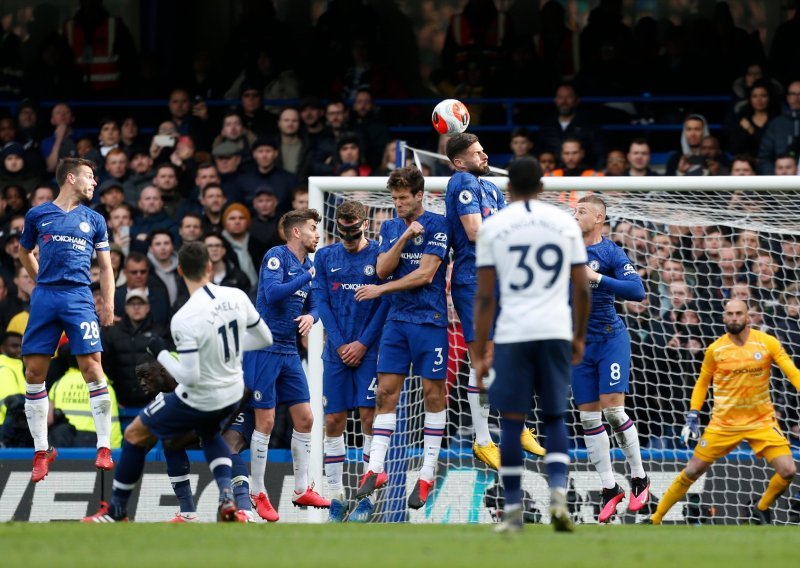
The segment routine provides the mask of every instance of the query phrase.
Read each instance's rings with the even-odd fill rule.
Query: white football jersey
[[[566,212],[552,205],[532,199],[527,201],[517,201],[490,217],[484,220],[478,234],[476,246],[476,267],[495,267],[500,290],[500,312],[494,336],[495,343],[510,343],[554,339],[572,340],[572,315],[570,303],[570,273],[573,265],[584,265],[588,260],[580,229],[576,221]]]
[[[181,400],[195,409],[208,411],[221,409],[240,400],[244,389],[241,342],[247,328],[258,324],[260,316],[250,300],[244,292],[238,289],[209,283],[195,292],[171,319],[171,330],[177,353],[198,352],[200,368],[200,379],[192,385],[178,384],[176,391]]]

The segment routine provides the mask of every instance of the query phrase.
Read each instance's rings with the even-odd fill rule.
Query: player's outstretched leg
[[[324,459],[325,472],[331,497],[328,522],[343,522],[348,510],[348,505],[345,498],[343,483],[343,473],[346,450],[344,435],[337,436],[329,436],[325,438],[324,447],[325,454]]]
[[[655,513],[648,518],[647,524],[660,525],[664,517],[674,504],[683,499],[694,482],[686,473],[684,470],[675,478],[660,500]]]
[[[524,428],[521,437],[522,450],[537,456],[543,456],[546,454],[546,450],[540,445],[535,434],[535,428]]]
[[[116,469],[113,484],[111,503],[101,502],[99,510],[94,514],[83,518],[81,522],[98,523],[106,523],[127,521],[127,504],[133,490],[141,477],[149,448],[131,443],[124,439],[120,459]]]
[[[580,417],[584,432],[584,439],[589,458],[600,476],[602,487],[602,498],[601,511],[599,517],[600,522],[607,522],[616,511],[616,507],[624,498],[624,492],[617,484],[614,478],[610,455],[610,440],[602,420],[602,413],[598,411],[580,411]]]
[[[111,407],[111,400],[107,382],[104,378],[91,382],[87,382],[90,399],[90,406],[94,421],[97,438],[97,451],[95,463],[95,467],[107,471],[113,470],[114,465],[110,449],[111,423],[112,414]]]
[[[547,439],[547,451],[544,458],[550,493],[550,509],[551,523],[557,532],[570,532],[575,529],[569,513],[566,500],[569,464],[568,445],[568,435],[566,425],[563,416],[544,416],[544,423],[545,432]]]
[[[292,504],[296,507],[330,508],[330,502],[314,490],[314,484],[308,485],[308,469],[310,458],[311,432],[303,433],[293,429],[291,444],[294,471],[295,487],[292,499]]]
[[[481,404],[480,399],[480,393],[478,388],[474,369],[470,368],[467,395],[475,437],[473,444],[473,454],[476,459],[484,463],[492,469],[498,470],[500,466],[500,451],[497,445],[492,441],[488,425],[489,411],[488,405]]]
[[[524,426],[524,421],[501,417],[501,463],[500,474],[505,494],[505,502],[500,523],[495,528],[495,532],[504,533],[521,531],[523,524],[521,478],[523,471],[523,462],[520,436]]]
[[[420,471],[420,476],[408,500],[408,506],[413,509],[419,509],[424,506],[433,489],[442,440],[446,426],[446,409],[438,412],[426,411],[424,425],[424,452],[423,465]]]
[[[49,473],[49,465],[57,457],[57,452],[48,442],[47,420],[49,409],[49,401],[46,386],[42,384],[26,384],[25,413],[29,429],[34,442],[35,451],[31,478],[33,483],[38,483]]]
[[[231,470],[232,479],[231,483],[233,494],[239,517],[247,522],[256,522],[251,505],[249,477],[247,467],[242,459],[240,453],[231,451],[232,472]]]
[[[375,505],[374,496],[369,496],[360,500],[348,517],[348,522],[361,523],[369,523],[375,510]]]
[[[251,436],[250,449],[251,468],[250,489],[250,496],[252,505],[261,518],[270,522],[277,522],[279,519],[279,515],[270,502],[268,496],[264,482],[270,438],[270,434],[267,434],[254,430]]]
[[[373,436],[370,451],[370,458],[367,471],[361,478],[355,499],[360,500],[369,495],[387,483],[388,477],[384,470],[384,463],[391,437],[396,427],[396,412],[376,415],[373,425]]]
[[[217,518],[218,522],[246,522],[244,516],[238,514],[238,510],[234,501],[231,484],[232,476],[232,463],[230,449],[218,431],[215,435],[202,438],[204,455],[217,484],[220,494]]]
[[[631,471],[631,494],[628,504],[628,509],[633,512],[640,511],[648,501],[650,494],[650,481],[643,468],[638,435],[638,431],[634,423],[627,414],[623,406],[605,408],[602,412],[613,430],[616,441],[625,456]]]
[[[179,523],[196,522],[198,518],[195,504],[189,479],[190,467],[190,463],[187,455],[185,449],[173,449],[164,447],[164,455],[167,466],[167,472],[174,492],[179,502],[179,506],[180,510],[176,513],[175,517],[167,522],[174,523]]]

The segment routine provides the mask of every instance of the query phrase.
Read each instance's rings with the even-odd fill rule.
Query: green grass
[[[508,536],[493,534],[491,526],[419,525],[223,525],[207,524],[185,525],[149,524],[85,525],[75,523],[8,523],[0,525],[0,561],[3,567],[71,566],[112,568],[165,566],[286,567],[345,567],[462,568],[470,567],[495,568],[501,566],[549,568],[588,566],[607,568],[668,566],[672,568],[721,567],[773,568],[797,565],[800,548],[800,533],[796,527],[646,526],[579,526],[574,534],[555,534],[549,526],[527,525],[522,533]]]

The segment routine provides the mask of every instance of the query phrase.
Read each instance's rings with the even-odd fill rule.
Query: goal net
[[[749,299],[751,326],[777,336],[796,363],[800,364],[800,229],[796,179],[769,177],[684,178],[545,178],[544,200],[569,209],[584,192],[597,192],[608,202],[608,236],[622,246],[642,276],[647,294],[644,303],[620,302],[617,307],[630,332],[632,346],[631,385],[626,405],[638,428],[645,468],[652,481],[653,500],[639,515],[647,515],[692,454],[679,437],[705,348],[724,332],[721,316],[725,298]],[[496,473],[472,457],[473,428],[467,398],[469,360],[457,316],[449,301],[449,370],[447,378],[447,423],[434,492],[423,510],[407,510],[406,501],[421,467],[424,411],[420,379],[412,374],[405,382],[388,460],[389,486],[377,492],[376,522],[490,523],[503,498]],[[664,522],[733,524],[750,522],[751,509],[765,489],[773,470],[744,444],[714,466],[692,486],[686,500],[675,505]],[[336,242],[333,229],[336,206],[348,198],[363,202],[370,213],[370,238],[377,238],[381,222],[394,216],[385,178],[310,178],[310,204],[323,214],[321,245]],[[572,444],[569,501],[577,523],[595,523],[600,506],[600,480],[587,458],[577,411],[573,407],[568,418]],[[781,429],[791,441],[795,458],[800,457],[800,397],[777,367],[773,368],[772,397]],[[317,430],[312,465],[316,479],[322,479],[322,325],[313,330],[309,348],[309,373]],[[542,459],[526,454],[524,482],[526,521],[549,522],[547,507],[549,497]],[[364,467],[361,457],[362,440],[356,412],[348,415],[345,485],[351,504]],[[777,523],[800,522],[800,489],[795,482],[772,509]],[[425,208],[444,214],[443,193],[449,178],[430,177],[426,179]],[[629,493],[630,476],[621,450],[611,449],[617,482]],[[641,519],[625,510],[626,499],[612,522],[631,523]],[[493,412],[489,426],[498,442],[499,419]],[[528,427],[540,428],[536,409],[529,416]],[[708,402],[700,416],[702,425],[708,424]],[[504,190],[506,178],[492,178]]]

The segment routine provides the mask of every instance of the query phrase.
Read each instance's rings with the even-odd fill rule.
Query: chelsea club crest
[[[591,260],[588,265],[592,270],[597,271],[599,270],[600,266],[600,264],[598,260]]]

